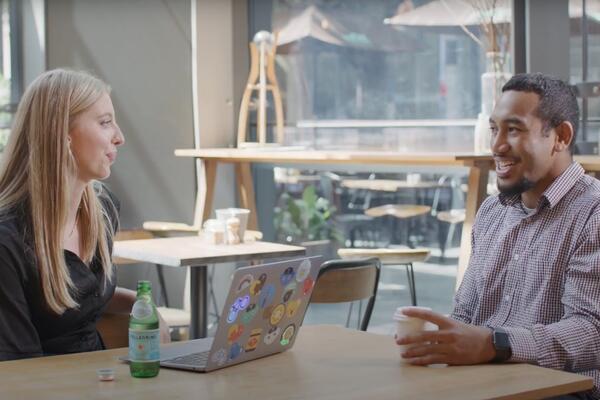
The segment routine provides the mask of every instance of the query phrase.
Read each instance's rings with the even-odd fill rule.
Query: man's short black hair
[[[555,128],[563,122],[566,121],[570,122],[573,128],[573,136],[570,147],[572,152],[579,123],[579,109],[576,97],[573,89],[565,82],[557,78],[539,73],[529,73],[527,74],[516,74],[503,86],[502,92],[510,91],[531,92],[536,93],[539,97],[539,105],[537,111],[537,116],[541,119],[544,124],[544,131]]]

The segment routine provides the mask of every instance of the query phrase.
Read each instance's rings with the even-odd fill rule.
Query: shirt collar
[[[548,202],[549,208],[553,208],[571,189],[578,180],[583,176],[585,171],[581,165],[576,162],[572,162],[567,169],[560,174],[547,188],[542,195],[538,203],[539,208],[544,202]],[[521,198],[520,194],[511,195],[507,195],[500,193],[498,197],[502,205],[507,206],[507,205],[514,206],[521,202]]]

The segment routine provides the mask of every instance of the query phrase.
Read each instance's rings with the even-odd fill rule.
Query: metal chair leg
[[[209,294],[213,308],[215,318],[215,322],[210,324],[211,327],[219,323],[220,318],[219,311],[217,303],[216,296],[214,289],[213,281],[215,269],[215,265],[213,263],[208,270],[208,277],[207,281]]]
[[[362,300],[359,300],[358,316],[357,321],[357,329],[360,329],[361,325],[362,317]]]
[[[412,263],[407,263],[406,265],[405,263],[406,269],[408,282],[410,295],[411,297],[411,302],[413,306],[417,306],[416,290],[413,267]]]
[[[350,302],[349,310],[348,312],[347,319],[345,327],[347,328],[349,327],[352,311],[354,302]]]

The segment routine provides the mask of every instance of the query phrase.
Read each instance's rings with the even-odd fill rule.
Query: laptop
[[[205,372],[227,367],[285,351],[293,346],[306,312],[321,264],[321,257],[316,256],[282,261],[256,266],[241,268],[235,271],[232,282],[214,338],[198,339],[160,347],[160,363],[162,367]]]

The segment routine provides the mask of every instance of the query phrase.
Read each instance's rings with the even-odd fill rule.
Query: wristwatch
[[[492,360],[492,362],[499,363],[507,361],[511,357],[512,353],[508,333],[502,328],[493,328],[492,335],[492,339],[493,345],[496,351],[496,355]]]

